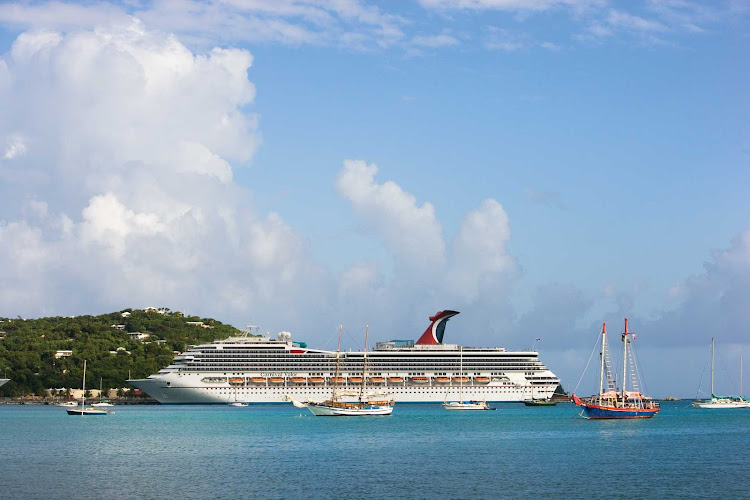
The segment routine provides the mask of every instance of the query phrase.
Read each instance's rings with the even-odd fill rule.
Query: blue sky
[[[417,337],[436,310],[453,309],[463,312],[450,323],[447,341],[471,345],[530,346],[538,336],[542,359],[573,389],[603,321],[615,332],[629,316],[649,388],[657,395],[694,396],[712,335],[718,339],[727,367],[725,392],[738,391],[737,366],[750,332],[750,147],[748,81],[750,7],[745,2],[506,0],[426,0],[409,2],[207,1],[185,2],[3,2],[0,7],[0,175],[5,201],[0,212],[0,316],[32,317],[106,312],[127,307],[164,306],[245,326],[251,319],[267,332],[285,330],[313,345],[331,347],[340,322],[350,331],[349,347],[360,347],[366,322],[375,340]]]

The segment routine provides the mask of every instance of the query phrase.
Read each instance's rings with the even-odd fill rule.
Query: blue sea
[[[391,417],[350,418],[316,417],[291,405],[260,405],[241,408],[225,406],[115,406],[114,414],[104,417],[74,417],[55,406],[0,406],[0,498],[26,499],[115,498],[161,499],[318,498],[378,499],[575,498],[750,498],[750,410],[697,410],[686,401],[664,402],[660,413],[650,420],[590,421],[578,417],[578,409],[568,402],[552,407],[527,407],[517,404],[497,404],[497,411],[447,412],[439,405],[397,404]]]

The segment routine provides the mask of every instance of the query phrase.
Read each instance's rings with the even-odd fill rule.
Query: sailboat
[[[81,415],[79,416],[89,415],[93,416],[98,415],[108,415],[109,411],[105,409],[102,409],[90,407],[86,408],[85,405],[85,391],[86,369],[86,360],[84,360],[83,374],[82,393],[81,403],[80,408],[69,408],[66,410],[68,415]]]
[[[365,347],[363,358],[362,378],[357,401],[343,400],[348,396],[353,396],[352,391],[341,391],[336,389],[340,373],[340,353],[342,326],[340,326],[336,358],[336,365],[331,398],[322,402],[307,402],[303,404],[316,416],[386,416],[392,414],[394,401],[389,394],[365,394],[365,388],[367,364],[367,358],[366,354],[369,330],[369,324],[366,328]],[[295,406],[300,407],[301,403],[291,400]]]
[[[572,397],[575,404],[584,408],[582,414],[585,418],[593,419],[651,418],[660,410],[659,404],[650,398],[642,395],[638,387],[637,372],[634,358],[631,352],[632,348],[631,344],[635,337],[634,333],[628,331],[628,321],[626,317],[625,322],[625,330],[620,337],[623,343],[623,377],[621,390],[617,392],[615,379],[612,374],[609,353],[607,344],[606,323],[603,323],[601,335],[601,356],[599,394],[585,400],[580,399],[574,392]],[[631,369],[631,391],[626,390],[628,369],[629,365]],[[605,379],[607,384],[606,389],[604,385]]]
[[[99,402],[92,404],[93,407],[112,407],[115,405],[108,401],[104,401],[102,398],[102,379],[100,376],[100,383],[99,398],[100,398]]]
[[[750,401],[742,396],[742,358],[740,355],[740,396],[716,396],[714,393],[714,340],[712,337],[711,342],[711,399],[704,401],[696,401],[691,405],[696,408],[707,409],[750,408]]]
[[[236,387],[234,390],[234,401],[227,403],[230,405],[228,406],[239,407],[246,407],[250,405],[246,402],[242,402],[237,399],[237,393],[238,389]]]
[[[534,387],[532,383],[531,388],[531,399],[523,401],[524,405],[529,406],[555,406],[558,402],[551,399],[540,399],[534,398]]]
[[[462,362],[462,348],[459,348],[460,352],[459,384],[459,400],[448,402],[447,399],[448,394],[446,394],[446,400],[443,404],[443,407],[447,410],[493,410],[486,401],[478,401],[476,400],[464,401],[462,391],[464,376]]]

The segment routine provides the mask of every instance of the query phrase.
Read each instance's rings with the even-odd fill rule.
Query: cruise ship
[[[377,392],[388,392],[398,402],[438,402],[457,397],[460,390],[463,398],[493,402],[518,402],[532,398],[543,399],[551,397],[560,381],[538,358],[538,352],[532,350],[510,351],[503,348],[462,347],[443,342],[446,324],[458,311],[444,310],[430,317],[430,324],[418,340],[395,340],[378,342],[372,351],[333,351],[308,348],[305,343],[292,341],[290,332],[280,332],[277,339],[247,335],[220,340],[192,347],[174,358],[172,364],[145,379],[127,381],[162,404],[224,404],[236,401],[255,403],[280,403],[290,399],[317,401],[330,397],[333,387],[360,389],[365,358],[367,368],[365,390]],[[339,362],[338,379],[335,375],[337,358]]]

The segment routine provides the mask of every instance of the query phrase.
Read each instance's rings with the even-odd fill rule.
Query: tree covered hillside
[[[127,377],[144,378],[171,363],[175,351],[181,352],[189,345],[202,343],[239,334],[240,330],[210,318],[198,318],[163,309],[148,308],[144,310],[130,309],[96,316],[56,317],[33,319],[18,319],[0,318],[0,378],[9,378],[10,382],[0,387],[0,396],[43,395],[46,389],[81,388],[83,361],[87,359],[87,388],[99,388],[101,378],[103,389],[127,387]]]

